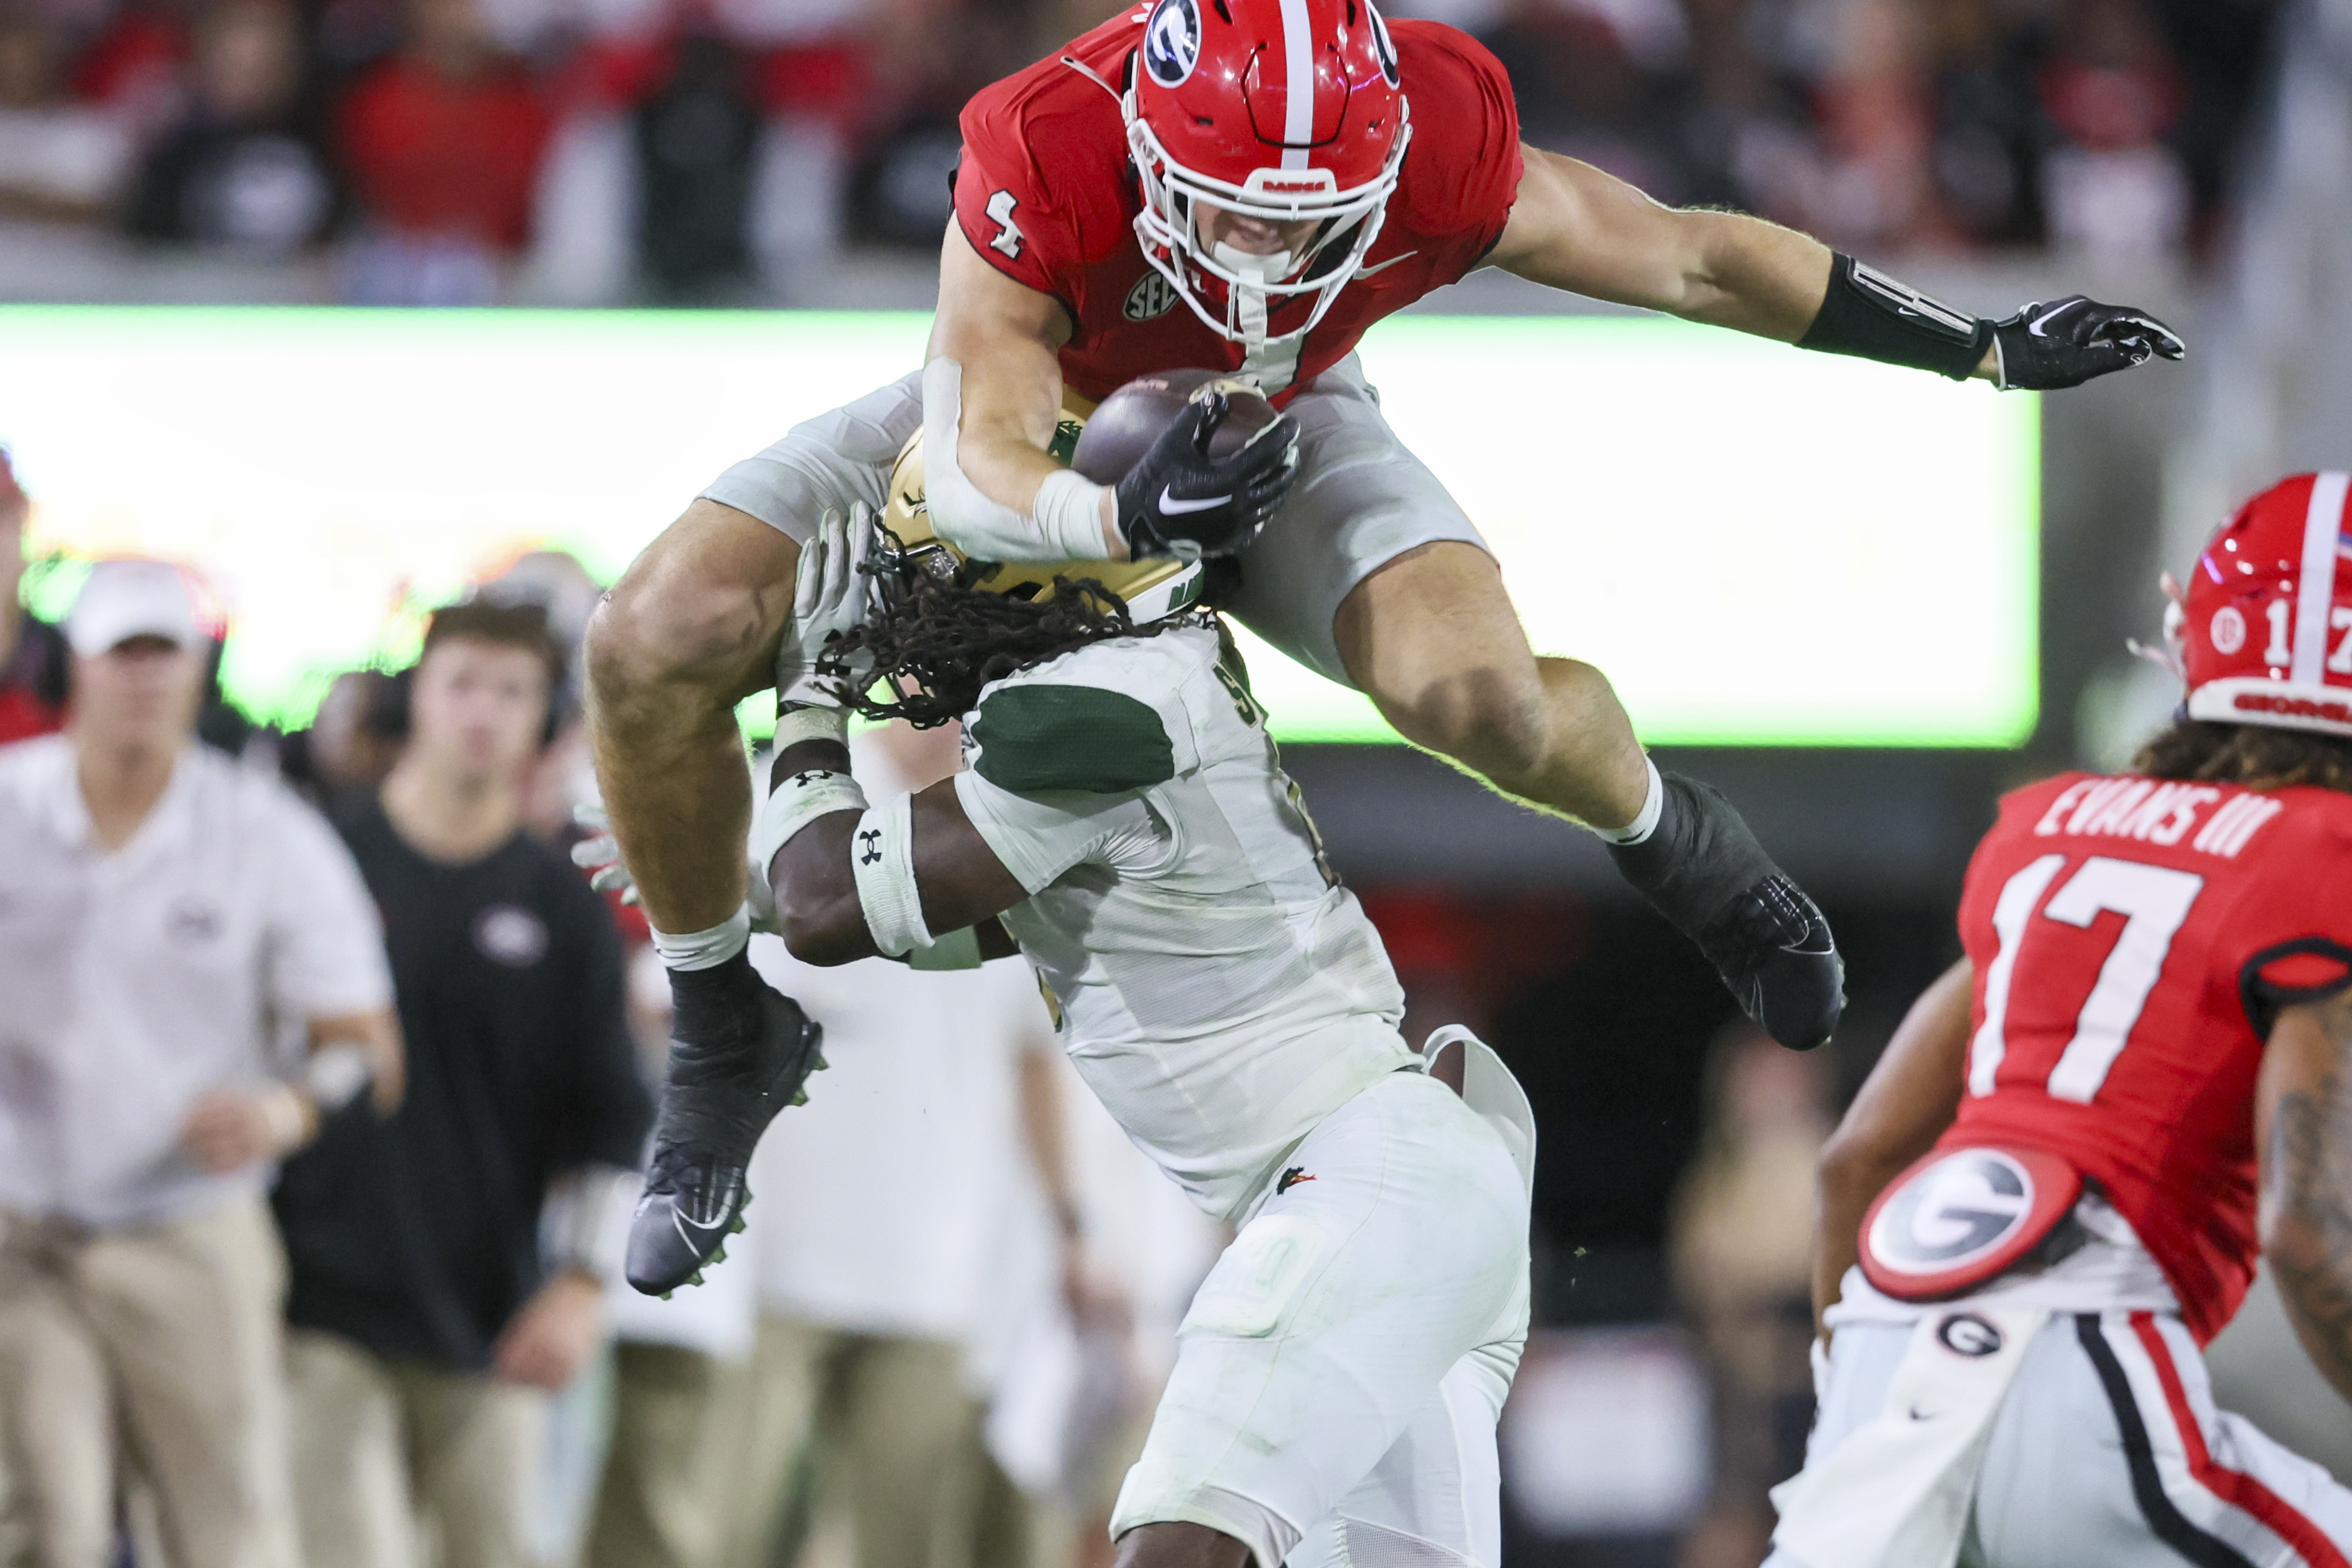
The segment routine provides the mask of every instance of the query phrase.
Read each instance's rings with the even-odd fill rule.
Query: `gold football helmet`
[[[1130,620],[1140,627],[1196,606],[1204,587],[1202,563],[1165,559],[1124,561],[1104,559],[1010,563],[972,560],[935,533],[927,512],[921,431],[919,427],[902,447],[891,474],[881,525],[896,541],[881,537],[877,547],[898,571],[914,570],[963,587],[1029,600],[1051,599],[1056,576],[1097,581],[1125,602]],[[1066,465],[1094,403],[1065,389],[1063,410],[1047,452]]]

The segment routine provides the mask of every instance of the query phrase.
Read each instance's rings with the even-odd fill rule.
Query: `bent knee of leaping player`
[[[789,612],[797,547],[787,537],[753,518],[715,503],[698,501],[639,556],[598,607],[589,624],[585,652],[592,699],[602,721],[625,726],[677,714],[680,695],[704,695],[710,700],[688,707],[730,706],[768,683],[774,643]]]
[[[1472,768],[1504,789],[1511,789],[1541,768],[1551,743],[1543,682],[1532,654],[1517,658],[1473,655],[1424,662],[1413,668],[1387,672],[1369,692],[1383,716],[1407,740]]]

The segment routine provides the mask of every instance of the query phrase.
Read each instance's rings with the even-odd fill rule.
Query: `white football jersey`
[[[990,685],[966,722],[968,768],[955,779],[964,813],[1031,897],[1002,916],[1055,1002],[1063,1040],[1079,1071],[1129,1136],[1213,1216],[1237,1215],[1309,1128],[1384,1075],[1418,1063],[1398,1031],[1404,998],[1374,926],[1329,870],[1318,835],[1279,760],[1239,664],[1213,627],[1183,627],[1155,636],[1097,643]]]

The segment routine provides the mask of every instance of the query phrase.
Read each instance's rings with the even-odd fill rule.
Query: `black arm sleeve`
[[[1796,346],[1933,371],[1962,381],[1973,374],[1994,337],[1995,324],[1988,319],[1969,317],[1843,253],[1835,253],[1827,295],[1818,315]]]

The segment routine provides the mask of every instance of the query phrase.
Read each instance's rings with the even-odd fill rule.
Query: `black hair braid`
[[[881,581],[880,607],[870,620],[843,634],[820,659],[819,673],[840,677],[849,653],[864,651],[873,657],[875,683],[890,699],[877,701],[877,688],[857,693],[836,687],[854,712],[876,720],[904,718],[916,728],[929,728],[961,718],[978,704],[982,687],[1013,673],[1088,644],[1115,638],[1152,636],[1179,624],[1200,623],[1199,616],[1177,616],[1138,627],[1122,598],[1095,580],[1055,576],[1050,597],[1015,597],[959,585],[916,569],[898,573],[861,567]]]

